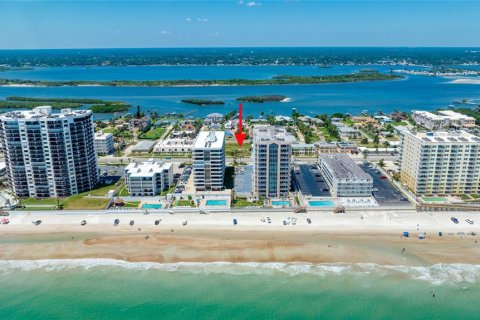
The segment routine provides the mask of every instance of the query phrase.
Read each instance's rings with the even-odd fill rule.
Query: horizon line
[[[243,49],[241,48],[248,49],[253,48],[257,49],[280,48],[296,48],[300,49],[329,48],[335,49],[342,48],[348,49],[346,48],[383,49],[433,49],[447,48],[450,49],[479,49],[480,46],[199,46],[185,47],[182,46],[178,47],[91,47],[69,48],[0,48],[0,51],[9,51],[20,50],[24,51],[45,50],[107,50],[130,49]]]

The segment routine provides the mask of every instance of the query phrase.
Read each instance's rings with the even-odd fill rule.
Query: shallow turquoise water
[[[385,267],[374,265],[344,265],[235,264],[223,263],[199,264],[174,264],[128,263],[111,260],[58,260],[46,261],[0,262],[0,284],[2,295],[0,310],[0,319],[149,319],[153,318],[172,319],[320,319],[476,319],[480,310],[477,302],[480,297],[480,266],[464,265],[437,265],[425,268]]]
[[[323,200],[319,201],[309,201],[309,206],[316,207],[330,207],[335,205],[333,201],[326,200]]]

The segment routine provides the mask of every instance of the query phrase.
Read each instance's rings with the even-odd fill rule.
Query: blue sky
[[[480,46],[480,1],[366,1],[362,0],[350,1],[250,1],[246,0],[228,1],[41,1],[0,1],[0,49],[25,48],[99,48],[134,47],[191,47],[240,46]]]

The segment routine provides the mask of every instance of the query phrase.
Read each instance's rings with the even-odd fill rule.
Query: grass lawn
[[[62,201],[64,206],[64,210],[78,210],[83,209],[100,210],[105,209],[108,203],[109,203],[109,199],[89,198],[85,197],[81,194],[73,196],[67,198]]]
[[[257,206],[261,206],[263,201],[259,200],[256,202],[250,202],[248,201],[244,198],[238,198],[234,200],[232,206],[235,207],[242,207]]]
[[[139,134],[139,139],[151,139],[155,140],[158,139],[165,133],[166,129],[163,127],[159,127],[153,128],[153,126],[150,130],[144,133]]]
[[[22,205],[53,205],[51,206],[57,205],[57,200],[56,198],[38,199],[32,198],[28,198],[26,199],[22,199],[21,202]],[[60,203],[62,200],[63,199],[60,199]]]
[[[339,140],[331,136],[329,132],[326,127],[321,127],[320,130],[325,139],[325,140],[330,141],[339,141]]]
[[[105,133],[114,133],[115,129],[116,128],[111,127],[107,127],[103,129],[98,129],[104,132]]]
[[[104,209],[108,203],[110,199],[102,199],[85,197],[89,195],[102,196],[106,195],[109,190],[117,190],[123,186],[123,182],[121,182],[116,185],[101,185],[94,189],[83,193],[64,198],[59,199],[59,203],[63,205],[63,208],[67,210],[90,209],[95,210]],[[57,199],[53,198],[41,199],[29,198],[27,199],[22,199],[20,204],[27,206],[26,210],[45,210],[52,209],[57,203]],[[40,206],[46,206],[44,207],[38,207]]]
[[[407,122],[403,121],[394,121],[390,123],[393,126],[406,126],[407,124]]]
[[[347,118],[343,120],[343,123],[348,126],[352,126],[354,125],[354,121],[350,118]]]
[[[249,142],[244,142],[241,148],[239,147],[237,142],[236,141],[233,143],[226,143],[225,148],[226,156],[233,156],[234,152],[238,149],[238,157],[249,157],[251,154],[252,148],[252,144]]]
[[[140,201],[128,201],[130,202],[125,202],[125,203],[124,207],[129,208],[138,208],[138,207],[140,203]]]
[[[175,206],[184,206],[195,207],[195,205],[192,205],[191,202],[193,200],[177,200],[175,204]]]

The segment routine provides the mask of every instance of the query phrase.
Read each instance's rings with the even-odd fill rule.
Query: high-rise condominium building
[[[201,131],[198,135],[192,149],[194,185],[197,191],[218,191],[224,189],[225,163],[225,133],[222,131]]]
[[[0,140],[3,146],[9,184],[13,192],[20,197],[36,197],[40,198],[53,197],[65,197],[92,189],[97,183],[99,178],[94,139],[94,134],[91,111],[64,109],[59,113],[52,113],[52,108],[48,106],[41,106],[29,111],[14,111],[0,115]]]
[[[254,127],[253,132],[253,160],[254,168],[253,172],[254,190],[258,196],[273,197],[278,197],[287,196],[289,193],[291,182],[290,163],[292,151],[291,143],[296,139],[283,127],[279,127],[262,125]]]
[[[439,132],[405,133],[403,140],[401,166],[401,180],[416,194],[467,194],[479,192],[480,174],[480,138],[463,131],[454,132]]]

